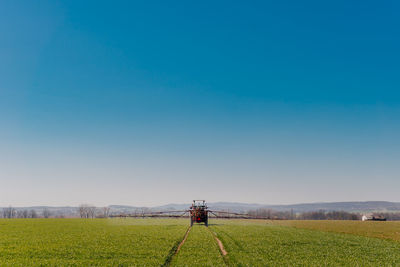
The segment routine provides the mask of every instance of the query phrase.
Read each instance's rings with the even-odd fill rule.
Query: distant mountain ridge
[[[233,212],[245,212],[249,210],[253,210],[262,208],[266,209],[270,209],[278,211],[290,211],[292,210],[297,213],[302,212],[319,211],[317,210],[334,211],[361,212],[400,212],[400,202],[376,201],[366,201],[362,202],[330,202],[310,203],[306,203],[283,205],[274,205],[252,204],[246,203],[224,202],[207,203],[210,209],[221,210],[229,210]],[[170,204],[162,206],[154,207],[152,209],[164,210],[169,209],[180,209],[189,207],[191,204]]]

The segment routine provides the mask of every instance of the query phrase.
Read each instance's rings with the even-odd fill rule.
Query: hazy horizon
[[[40,205],[18,206],[12,205],[4,206],[0,206],[0,207],[5,208],[9,207],[16,208],[25,208],[44,207],[53,208],[68,207],[75,208],[81,206],[81,205],[94,206],[98,208],[105,207],[118,206],[135,207],[158,208],[156,207],[186,205],[191,206],[192,200],[186,202],[172,203],[161,203],[157,205],[138,205],[122,204],[114,203],[106,205],[96,205],[92,203],[81,203],[74,205]],[[206,200],[207,204],[213,205],[214,204],[227,204],[232,205],[236,204],[253,206],[251,205],[268,206],[288,206],[305,205],[332,204],[355,203],[376,203],[374,202],[393,203],[400,204],[400,202],[394,202],[382,200],[353,201],[345,201],[323,202],[296,203],[279,204],[279,203],[274,204],[264,203],[252,203],[242,202],[224,201],[220,201],[210,202]]]
[[[332,3],[287,1],[276,3],[257,1],[250,3],[229,1],[196,3],[155,1],[151,3],[91,1],[0,1],[0,59],[0,206],[76,205],[87,203],[99,206],[110,205],[154,206],[171,203],[186,203],[194,199],[206,199],[209,203],[218,201],[272,204],[382,200],[400,202],[398,191],[400,187],[400,68],[400,28],[399,3],[365,1],[361,3],[338,1]]]

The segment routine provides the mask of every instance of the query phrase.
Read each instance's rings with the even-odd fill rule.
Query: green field
[[[0,266],[36,266],[40,265],[59,266],[130,266],[134,265],[141,266],[145,265],[156,266],[163,264],[173,245],[181,240],[187,229],[187,222],[182,220],[162,219],[157,220],[143,219],[139,220],[119,219],[95,219],[91,220],[77,219],[0,219]]]
[[[189,263],[198,266],[223,266],[224,262],[219,251],[218,246],[209,230],[202,225],[194,225],[191,230],[187,239],[182,248],[177,254],[172,263],[172,265],[183,266]]]
[[[304,266],[315,265],[324,265],[381,266],[383,263],[387,265],[400,265],[400,242],[356,235],[305,229],[283,226],[276,223],[242,222],[227,222],[224,224],[216,225],[211,227],[223,242],[226,250],[229,252],[228,256],[232,265],[246,265],[253,266],[257,265],[261,266],[270,265],[300,265]],[[336,223],[332,221],[318,222],[322,225],[328,225]],[[363,228],[367,225],[357,221],[359,227]]]
[[[0,219],[0,266],[160,266],[164,265],[179,266],[272,266],[280,265],[301,266],[339,266],[400,266],[400,223],[396,222],[313,221],[256,221],[234,220],[211,220],[208,229],[202,225],[196,225],[191,228],[186,240],[177,252],[178,245],[182,242],[190,222],[186,219]],[[219,238],[228,254],[223,257],[214,237]]]
[[[390,240],[395,240],[400,242],[400,222],[388,221],[389,222],[369,221],[364,222],[356,221],[316,221],[318,220],[311,221],[283,220],[281,221],[268,221],[268,223],[293,227],[307,229],[341,233],[357,235],[369,237],[373,237]]]

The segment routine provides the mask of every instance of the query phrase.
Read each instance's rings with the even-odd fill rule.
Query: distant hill
[[[297,213],[302,212],[316,211],[320,210],[331,211],[363,212],[400,212],[400,203],[396,202],[378,201],[367,201],[365,202],[336,202],[308,203],[285,205],[273,205],[251,204],[246,203],[224,202],[208,203],[209,209],[222,210],[229,210],[233,212],[244,212],[261,208],[271,209],[278,211],[288,211],[292,210]],[[188,204],[172,204],[151,208],[154,210],[159,210],[176,209],[174,210],[184,209],[190,206],[189,202]]]
[[[364,202],[337,202],[307,203],[287,205],[271,205],[255,204],[231,202],[223,202],[207,203],[211,210],[219,210],[243,213],[252,210],[260,209],[260,208],[278,211],[292,211],[298,213],[322,210],[329,211],[344,211],[357,213],[378,212],[400,212],[400,202],[374,201],[366,201]],[[187,203],[188,204],[170,204],[153,207],[140,207],[124,205],[109,205],[111,215],[112,214],[119,214],[123,213],[127,214],[132,213],[139,213],[149,211],[185,210],[189,208],[191,204]],[[49,211],[52,217],[79,217],[79,211],[78,207],[71,207],[67,206],[63,207],[39,206],[33,206],[31,207],[19,207],[13,208],[17,211],[26,210],[35,210],[39,216],[46,210]],[[0,212],[6,207],[0,208]]]
[[[285,211],[293,209],[296,212],[304,212],[320,210],[333,211],[361,212],[400,212],[400,203],[396,202],[378,201],[368,201],[364,202],[339,202],[317,203],[310,203],[287,205],[275,205],[265,206],[272,209]]]

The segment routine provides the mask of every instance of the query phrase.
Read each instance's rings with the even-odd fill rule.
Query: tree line
[[[16,210],[15,208],[11,207],[6,207],[8,208],[3,208],[2,217],[5,218],[40,218],[38,217],[49,218],[50,216],[50,212],[46,209],[45,208],[40,216],[35,209],[24,209]]]
[[[3,208],[2,213],[0,209],[0,218],[55,218],[74,217],[78,217],[87,219],[92,218],[107,218],[111,214],[110,207],[96,207],[92,205],[82,204],[71,214],[62,214],[51,211],[47,208],[40,210],[9,207]],[[294,210],[284,211],[280,211],[264,208],[253,210],[246,212],[250,217],[282,220],[361,220],[362,214],[343,211],[328,211],[322,210],[306,212],[294,212]],[[400,220],[400,212],[385,212],[383,213],[374,213],[375,216],[381,216],[389,220]],[[147,213],[148,208],[142,208],[135,211],[135,215]]]
[[[323,210],[295,213],[293,210],[289,211],[276,211],[271,209],[261,208],[260,209],[248,211],[247,214],[253,217],[273,219],[282,220],[361,220],[362,213],[349,212],[343,211],[327,211]],[[400,212],[376,212],[371,215],[377,216],[381,216],[385,218],[389,221],[396,221],[400,220]]]
[[[2,213],[0,209],[0,218],[9,218],[7,219],[16,218],[65,218],[65,214],[55,213],[53,214],[47,207],[42,210],[32,209],[15,208],[10,206],[10,207],[3,208]],[[110,211],[110,207],[97,207],[87,204],[83,204],[78,207],[76,214],[71,217],[92,218],[105,218],[109,217]]]
[[[110,208],[108,207],[97,208],[97,207],[91,205],[85,204],[83,204],[79,206],[79,214],[81,218],[105,218],[109,217],[110,212]]]
[[[248,211],[248,215],[253,217],[273,219],[282,220],[360,220],[362,215],[358,213],[352,213],[344,211],[329,211],[321,210],[308,212],[296,213],[292,210],[288,211],[277,211],[270,209],[260,208],[260,209]]]

